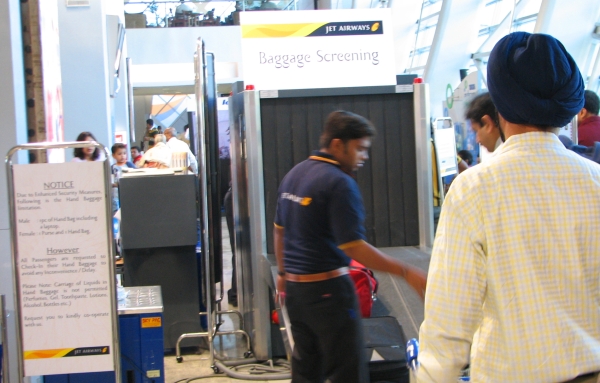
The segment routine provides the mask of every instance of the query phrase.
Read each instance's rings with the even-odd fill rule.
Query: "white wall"
[[[152,87],[190,85],[194,85],[194,75],[193,58],[196,50],[198,38],[202,38],[207,52],[212,52],[215,56],[215,68],[217,83],[232,83],[241,79],[242,74],[241,33],[239,26],[221,26],[217,27],[169,28],[132,28],[126,30],[126,36],[128,52],[126,56],[132,59],[132,81],[134,87]],[[151,96],[134,96],[134,112],[136,135],[135,143],[139,145],[145,133],[145,122],[151,110]]]
[[[431,115],[436,118],[444,116],[442,103],[446,98],[446,90],[449,84],[453,90],[461,81],[459,69],[468,68],[471,62],[471,55],[474,51],[478,33],[479,24],[472,21],[477,19],[478,9],[483,3],[479,0],[444,0],[440,13],[435,33],[424,74],[424,81],[430,84]]]
[[[125,58],[127,53],[126,46],[123,46],[122,54],[120,58],[119,76],[118,77],[119,81],[117,84],[114,79],[116,56],[117,55],[119,23],[124,26],[124,19],[123,14],[119,15],[106,15],[107,51],[108,82],[110,99],[109,103],[111,132],[115,133],[120,132],[125,135],[125,143],[129,143],[129,117],[127,93],[127,74]]]
[[[108,72],[106,54],[107,45],[106,40],[106,25],[103,0],[90,0],[90,7],[67,7],[65,1],[58,1],[59,28],[62,76],[63,86],[63,102],[65,137],[67,141],[75,140],[81,131],[91,131],[99,142],[107,146],[112,145],[113,139],[108,82]],[[72,158],[72,150],[68,150],[68,158]]]
[[[23,64],[20,13],[20,1],[16,0],[0,1],[0,74],[0,90],[0,114],[3,118],[1,127],[2,137],[0,141],[0,156],[4,157],[13,146],[27,142],[27,134]],[[13,297],[13,281],[10,240],[10,225],[5,167],[3,163],[0,167],[0,294],[5,295],[9,319],[8,324],[8,351],[3,351],[9,355],[11,380],[16,382],[17,372],[15,341],[15,303]],[[22,156],[14,157],[15,162],[27,163],[24,151]]]
[[[399,74],[405,73],[405,71],[410,64],[409,59],[409,54],[414,47],[415,39],[414,28],[416,20],[420,17],[421,3],[417,1],[389,0],[393,13],[394,41],[396,64],[396,73]]]
[[[580,68],[585,63],[588,48],[592,41],[592,33],[600,15],[600,2],[587,0],[543,0],[535,27],[535,33],[544,33],[549,34],[559,39],[575,60]]]
[[[193,56],[196,49],[196,40],[200,37],[205,41],[206,50],[214,53],[216,62],[241,62],[241,34],[239,26],[221,26],[215,27],[173,28],[143,28],[127,29],[126,33],[128,44],[128,56],[132,58],[134,65],[147,64],[193,63]],[[155,75],[160,76],[160,72]]]

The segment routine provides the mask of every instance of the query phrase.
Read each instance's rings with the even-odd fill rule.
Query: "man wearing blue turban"
[[[516,32],[502,38],[491,52],[488,64],[488,89],[498,112],[499,123],[506,140],[491,159],[457,177],[443,205],[431,259],[425,303],[425,319],[420,329],[421,365],[417,377],[419,382],[455,382],[460,369],[470,363],[471,380],[475,382],[597,382],[600,369],[600,198],[600,166],[565,148],[556,135],[558,128],[567,124],[581,109],[584,103],[584,84],[577,65],[561,43],[549,35]]]

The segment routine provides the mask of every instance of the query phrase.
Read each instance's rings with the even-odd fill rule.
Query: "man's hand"
[[[424,300],[427,281],[427,274],[421,270],[412,266],[404,265],[405,271],[403,277],[409,286],[413,288],[418,295]]]
[[[282,306],[284,304],[286,289],[286,284],[285,275],[279,275],[279,273],[283,273],[284,269],[284,228],[276,225],[274,225],[274,247],[278,268],[278,273],[276,285],[276,298]]]
[[[276,298],[282,306],[284,303],[286,292],[286,281],[285,276],[281,276],[279,275],[277,276],[276,289]]]
[[[421,270],[404,262],[391,257],[383,253],[368,243],[361,241],[354,246],[343,249],[346,255],[364,265],[365,267],[394,274],[404,278],[408,285],[423,299],[424,299],[427,278],[427,274]]]

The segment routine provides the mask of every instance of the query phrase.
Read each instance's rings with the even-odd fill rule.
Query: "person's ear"
[[[582,108],[577,114],[578,121],[585,119],[588,113],[588,112],[586,108]]]
[[[494,121],[490,116],[486,114],[481,118],[482,126],[483,129],[496,129],[496,127]]]
[[[338,138],[335,138],[331,140],[329,147],[330,150],[335,151],[339,151],[343,149],[343,142],[342,140]]]

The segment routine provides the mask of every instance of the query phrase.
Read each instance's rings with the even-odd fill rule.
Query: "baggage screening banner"
[[[362,9],[360,10],[328,10],[277,12],[241,12],[240,17],[242,40],[243,77],[245,85],[254,85],[257,90],[303,89],[395,85],[396,85],[395,61],[391,9]]]

